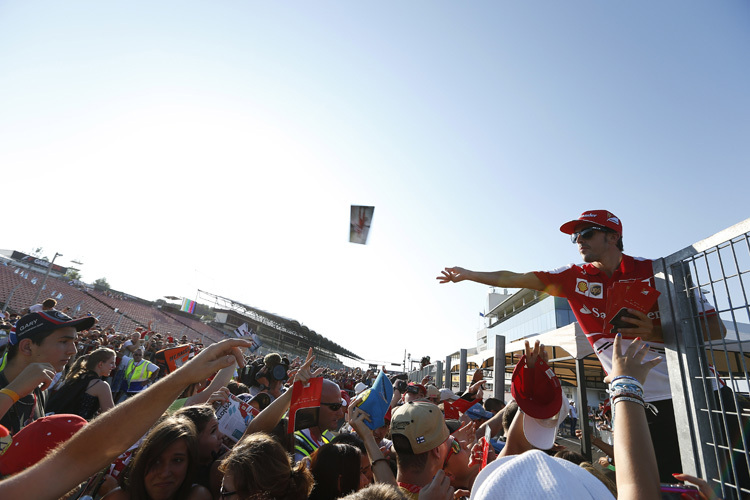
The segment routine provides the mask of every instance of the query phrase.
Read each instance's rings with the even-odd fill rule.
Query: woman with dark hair
[[[172,415],[176,417],[187,418],[195,425],[197,433],[197,468],[195,478],[195,482],[209,489],[213,496],[218,496],[222,476],[218,469],[218,460],[222,447],[222,439],[223,435],[218,428],[218,421],[215,416],[214,410],[211,405],[205,404],[186,407],[182,408]]]
[[[190,420],[183,418],[168,417],[154,427],[138,449],[133,459],[130,470],[120,487],[107,494],[103,499],[110,500],[211,500],[211,495],[207,489],[199,485],[193,485],[192,479],[197,463],[197,435],[194,424]]]
[[[255,433],[242,438],[220,465],[219,470],[225,474],[221,488],[221,497],[233,500],[247,500],[257,498],[271,498],[277,500],[307,500],[313,485],[313,477],[302,462],[293,467],[291,457],[275,439],[266,433]]]
[[[111,348],[98,348],[90,353],[80,357],[76,360],[63,380],[60,389],[51,396],[46,406],[46,413],[75,414],[91,421],[98,413],[102,413],[114,407],[113,397],[109,384],[102,379],[109,376],[116,366],[115,362],[116,354]]]
[[[359,490],[361,483],[367,482],[361,469],[361,451],[353,445],[328,443],[317,449],[311,456],[311,464],[310,468],[315,481],[315,485],[310,496],[310,500],[334,500],[345,496],[352,492]]]

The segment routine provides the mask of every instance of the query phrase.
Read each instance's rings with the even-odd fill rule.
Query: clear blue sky
[[[623,220],[626,253],[649,257],[664,256],[749,217],[750,101],[749,91],[750,3],[742,0],[715,2],[676,0],[655,2],[566,1],[562,2],[385,2],[0,2],[0,154],[6,227],[2,248],[63,253],[62,265],[77,257],[86,281],[105,276],[114,287],[152,299],[165,295],[195,296],[198,287],[293,318],[370,360],[400,361],[404,351],[440,359],[459,347],[473,347],[487,288],[477,284],[437,285],[434,278],[444,266],[523,271],[554,268],[580,259],[558,226],[589,208],[607,208]],[[347,242],[350,203],[376,206],[370,243],[364,247]]]

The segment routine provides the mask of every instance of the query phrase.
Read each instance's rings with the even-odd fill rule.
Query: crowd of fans
[[[558,428],[572,413],[555,377],[550,379],[542,346],[528,347],[513,376],[514,400],[507,403],[484,394],[480,370],[465,394],[434,386],[428,376],[420,383],[408,382],[405,375],[317,366],[312,348],[305,359],[274,353],[263,356],[248,354],[251,342],[235,338],[204,347],[198,339],[178,338],[141,327],[126,335],[109,326],[101,329],[90,315],[72,319],[47,301],[23,314],[9,314],[2,320],[9,333],[0,368],[0,425],[0,498],[163,499],[363,499],[544,498],[640,499],[661,498],[655,455],[648,433],[641,388],[654,362],[643,362],[645,351],[637,340],[623,353],[617,338],[609,380],[613,392],[621,396],[615,403],[614,446],[605,450],[616,464],[616,480],[612,482],[580,455],[555,444]],[[254,416],[236,442],[222,435],[215,411],[235,397],[253,407]],[[298,401],[296,388],[308,386],[322,377],[315,417],[306,427],[289,433],[290,408]],[[174,370],[158,355],[165,349],[183,346],[189,349],[188,360]],[[382,414],[368,414],[363,407],[386,393]],[[678,477],[699,484],[703,495],[712,495],[707,485],[696,478]],[[376,387],[388,375],[385,393]]]

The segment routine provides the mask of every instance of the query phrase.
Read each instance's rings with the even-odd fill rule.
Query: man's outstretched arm
[[[467,280],[491,286],[513,288],[527,288],[541,291],[546,287],[534,272],[525,273],[517,273],[509,271],[482,272],[472,271],[459,267],[451,267],[441,271],[441,276],[435,277],[441,283],[458,282]]]

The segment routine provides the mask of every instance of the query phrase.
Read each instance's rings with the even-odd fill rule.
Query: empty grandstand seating
[[[49,276],[45,288],[39,296],[39,302],[51,297],[58,301],[57,309],[71,308],[70,315],[76,317],[82,316],[89,313],[98,318],[100,327],[114,325],[119,332],[131,333],[137,326],[147,326],[150,321],[154,330],[163,334],[170,334],[175,337],[185,335],[192,340],[198,337],[203,339],[204,344],[210,344],[222,340],[226,334],[196,319],[177,315],[159,309],[156,305],[142,299],[130,298],[123,294],[110,296],[100,291],[88,290],[70,285],[66,281]],[[43,274],[16,267],[0,265],[0,302],[3,306],[8,301],[8,311],[18,312],[32,304],[35,296],[44,279]],[[57,299],[58,294],[62,294],[61,298]]]

